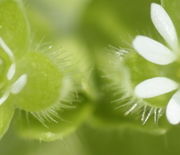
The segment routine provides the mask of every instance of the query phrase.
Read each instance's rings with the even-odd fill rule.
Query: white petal
[[[11,88],[11,93],[13,94],[17,94],[23,89],[27,82],[27,76],[28,75],[24,74],[20,76],[13,84]]]
[[[177,49],[177,36],[175,28],[173,23],[169,16],[165,10],[161,5],[154,3],[152,3],[151,6],[151,18],[153,23],[157,30],[166,41],[169,45],[171,48],[176,49]]]
[[[0,99],[0,105],[1,105],[6,101],[9,96],[9,92],[5,92],[5,93]]]
[[[166,65],[172,63],[176,58],[175,54],[172,52],[166,47],[160,43],[148,37],[144,36],[138,36],[134,39],[133,44],[133,46],[141,56],[142,56],[149,61],[156,64],[162,65]]]
[[[180,91],[179,91],[175,93],[170,100],[167,106],[166,111],[166,116],[168,120],[170,123],[175,125],[176,124],[180,123]]]
[[[10,80],[12,79],[15,74],[16,70],[16,65],[14,64],[12,64],[9,69],[7,73],[7,79]]]
[[[14,55],[10,48],[8,46],[1,37],[0,39],[0,45],[6,54],[13,60],[14,60]]]
[[[158,96],[172,91],[178,88],[178,84],[172,80],[164,77],[154,77],[156,78],[149,79],[142,82],[135,87],[135,93],[138,97],[145,98],[150,98]]]

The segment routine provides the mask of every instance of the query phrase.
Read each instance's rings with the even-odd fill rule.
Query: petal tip
[[[166,65],[171,63],[175,61],[176,60],[176,56],[172,51],[162,44],[161,43],[150,38],[142,35],[137,35],[139,36],[136,36],[132,43],[133,48],[135,49],[138,54],[139,54],[147,60],[153,63],[161,65]]]
[[[151,3],[151,19],[155,27],[160,34],[172,49],[176,50],[178,46],[177,35],[176,30],[174,24],[171,19],[166,10],[159,4],[155,3]]]
[[[156,3],[151,3],[151,9],[158,7],[162,7],[160,4]]]
[[[166,111],[166,116],[169,123],[173,125],[176,125],[180,123],[180,91],[179,91],[175,93],[170,100],[167,106]]]
[[[150,98],[162,95],[168,93],[177,89],[178,88],[178,84],[174,81],[168,78],[162,77],[157,77],[149,79],[148,79],[144,81],[143,81],[137,85],[136,86],[134,92],[135,90],[135,94],[137,97],[144,98]]]

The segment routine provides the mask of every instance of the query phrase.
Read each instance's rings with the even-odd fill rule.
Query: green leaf
[[[1,0],[0,3],[0,36],[6,43],[16,56],[21,56],[26,52],[29,45],[30,38],[29,37],[29,28],[28,24],[23,8],[22,3],[21,1],[17,2],[16,0]]]
[[[0,105],[0,115],[1,119],[0,124],[0,138],[2,138],[4,134],[5,134],[8,129],[12,118],[14,113],[14,107],[12,105],[8,104],[2,104],[4,105]]]
[[[43,141],[50,141],[63,138],[63,137],[72,132],[86,119],[89,114],[90,110],[89,103],[88,105],[88,101],[84,95],[82,94],[75,94],[74,98],[67,99],[67,101],[62,101],[57,105],[48,109],[48,110],[41,113],[28,113],[21,111],[17,117],[17,121],[16,125],[18,130],[18,133],[25,138],[33,139],[37,139]]]

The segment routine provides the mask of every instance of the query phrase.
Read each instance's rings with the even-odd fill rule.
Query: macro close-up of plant
[[[179,12],[180,6],[180,0],[62,0],[0,0],[0,102],[0,135],[1,139],[0,146],[0,155],[74,155],[146,155],[159,155],[180,154],[179,146],[180,132],[179,124],[180,120],[180,20]]]

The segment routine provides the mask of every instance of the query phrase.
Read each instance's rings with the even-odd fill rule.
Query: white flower
[[[133,41],[133,46],[138,53],[147,60],[155,64],[160,65],[167,65],[171,63],[175,62],[178,57],[178,43],[177,34],[173,23],[167,13],[162,6],[154,3],[152,3],[151,6],[151,18],[154,25],[157,30],[167,43],[169,47],[167,47],[159,42],[145,36],[136,36],[136,37]],[[153,77],[155,78],[148,79],[142,82],[135,87],[135,93],[138,97],[146,99],[146,98],[150,98],[158,96],[164,94],[168,93],[177,89],[179,89],[172,97],[167,105],[166,110],[166,116],[168,120],[171,124],[176,124],[180,123],[180,92],[179,85],[174,81],[168,78],[164,77]]]

